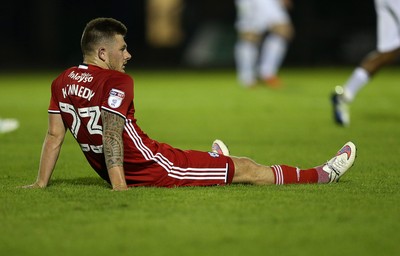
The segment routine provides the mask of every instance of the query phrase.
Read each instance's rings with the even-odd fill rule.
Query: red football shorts
[[[187,186],[206,186],[231,184],[235,171],[232,159],[226,156],[215,153],[192,150],[182,150],[174,148],[166,144],[161,144],[152,161],[146,161],[141,164],[137,164],[131,165],[127,164],[124,166],[125,172],[125,176],[128,186],[151,186],[164,187]]]

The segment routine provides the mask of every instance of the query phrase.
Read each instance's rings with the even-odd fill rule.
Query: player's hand
[[[128,185],[127,187],[124,183],[123,185],[117,185],[113,186],[112,192],[113,191],[124,191],[128,190]]]
[[[30,189],[42,189],[46,187],[44,186],[39,185],[39,183],[37,182],[34,183],[29,185],[22,186],[19,188]]]

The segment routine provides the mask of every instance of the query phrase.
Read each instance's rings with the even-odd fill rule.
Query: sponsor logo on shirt
[[[77,81],[78,82],[82,82],[84,83],[91,82],[93,79],[92,75],[89,73],[83,72],[85,73],[75,73],[74,71],[70,71],[72,72],[67,76],[70,78]]]
[[[124,100],[125,95],[126,94],[122,91],[116,89],[112,89],[110,92],[108,100],[108,105],[112,108],[117,108],[121,105],[123,98]]]

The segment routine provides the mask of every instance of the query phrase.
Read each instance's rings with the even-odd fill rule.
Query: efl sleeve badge
[[[125,93],[122,91],[115,89],[111,89],[108,99],[108,105],[112,108],[116,108],[120,107],[125,96]]]

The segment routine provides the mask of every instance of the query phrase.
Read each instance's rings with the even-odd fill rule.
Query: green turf
[[[208,150],[213,139],[218,138],[225,140],[233,155],[245,155],[267,165],[284,163],[301,167],[311,167],[327,160],[348,140],[355,141],[359,151],[355,166],[339,183],[327,185],[256,186],[236,185],[225,187],[181,188],[170,189],[156,188],[137,188],[124,192],[113,192],[90,168],[72,137],[68,134],[50,186],[44,190],[24,190],[15,187],[32,183],[36,176],[41,147],[47,124],[47,108],[49,100],[49,85],[57,73],[43,73],[23,72],[0,75],[0,117],[17,117],[21,123],[20,129],[12,133],[0,135],[0,219],[0,255],[269,255],[396,255],[400,250],[400,198],[399,187],[400,143],[399,74],[396,68],[382,70],[358,96],[352,107],[352,125],[346,129],[333,125],[329,96],[334,85],[342,83],[351,72],[350,68],[335,68],[305,69],[287,68],[282,71],[285,87],[276,91],[262,87],[247,91],[236,84],[234,71],[129,71],[135,78],[135,101],[139,125],[153,138],[184,149]]]

